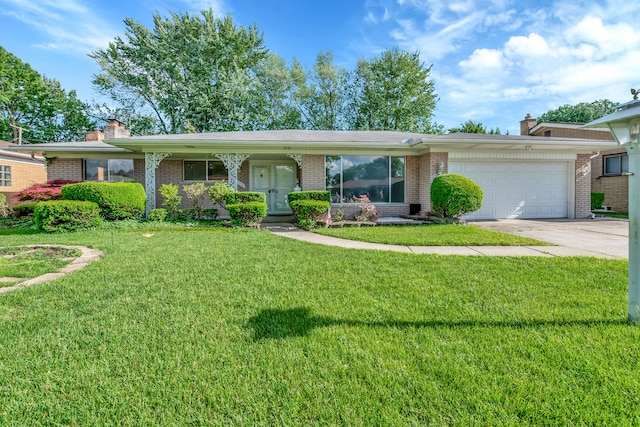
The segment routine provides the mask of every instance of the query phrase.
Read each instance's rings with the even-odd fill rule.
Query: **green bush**
[[[151,210],[148,216],[148,220],[151,221],[158,222],[162,222],[166,219],[167,215],[168,214],[167,209],[161,208],[158,208]]]
[[[96,203],[100,208],[100,213],[103,218],[111,220],[137,219],[142,217],[145,211],[146,197],[145,191],[142,185],[137,182],[83,182],[79,183],[66,185],[62,188],[63,199],[67,200],[88,201]]]
[[[251,202],[233,204],[227,203],[226,207],[233,223],[240,226],[255,225],[260,223],[267,214],[267,207],[266,203],[262,202],[251,201]]]
[[[48,232],[58,232],[71,231],[96,227],[101,224],[100,210],[97,204],[93,202],[83,201],[57,200],[38,203],[34,210],[34,216],[36,228]]]
[[[252,202],[257,202],[266,203],[266,195],[261,192],[228,192],[225,196],[226,205],[232,205],[245,203]]]
[[[321,223],[325,225],[328,225],[330,218],[329,212],[330,210],[330,202],[325,200],[305,199],[298,199],[290,202],[290,206],[297,218],[297,222],[302,228],[307,229],[315,227],[317,223]]]
[[[226,195],[230,193],[236,191],[225,181],[216,182],[216,183],[209,187],[208,192],[210,198],[214,206],[220,206],[221,208],[225,208],[226,202]],[[217,217],[217,209],[216,212],[216,216],[214,219]]]
[[[16,206],[13,208],[13,212],[14,216],[19,218],[22,217],[32,216],[34,214],[34,210],[37,204],[38,203],[30,203],[28,204],[24,204]]]
[[[8,217],[11,211],[8,205],[6,196],[4,193],[0,193],[0,217],[4,217],[4,218]]]
[[[310,200],[330,202],[331,201],[330,196],[330,191],[306,191],[292,192],[287,195],[290,206],[292,202],[300,200]]]
[[[591,192],[591,208],[592,210],[601,208],[604,201],[605,195],[603,192]]]
[[[170,217],[176,217],[178,214],[179,206],[182,201],[182,196],[179,195],[179,189],[177,185],[173,184],[164,184],[160,187],[159,191],[163,199],[163,204],[166,208]]]
[[[183,185],[183,190],[188,200],[192,203],[192,208],[195,210],[197,219],[201,219],[204,201],[206,195],[208,190],[206,184],[199,182],[197,183]]]
[[[482,189],[473,181],[461,175],[455,174],[444,174],[438,176],[433,180],[430,193],[433,212],[437,215],[447,218],[456,218],[478,210],[482,206],[483,194]]]

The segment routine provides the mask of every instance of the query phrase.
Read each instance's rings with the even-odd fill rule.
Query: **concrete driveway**
[[[618,258],[628,258],[628,220],[601,218],[582,220],[561,219],[555,220],[519,220],[513,219],[485,221],[469,221],[470,224],[497,231],[501,231],[522,236],[528,237],[574,249],[582,255],[586,252],[591,253],[595,256],[602,256]]]

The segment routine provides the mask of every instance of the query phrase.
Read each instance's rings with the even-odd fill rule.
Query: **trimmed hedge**
[[[92,228],[100,225],[102,221],[99,213],[100,211],[98,206],[95,202],[60,200],[42,202],[37,204],[34,210],[34,217],[36,228],[48,232],[61,232]]]
[[[592,210],[601,208],[604,201],[605,195],[603,192],[591,192],[591,208]]]
[[[433,180],[430,193],[433,210],[435,214],[447,218],[456,218],[478,210],[482,206],[483,196],[483,191],[477,184],[468,178],[457,174],[444,174],[438,176]]]
[[[228,192],[225,196],[226,205],[233,205],[252,202],[259,202],[266,203],[266,194],[261,192]]]
[[[103,218],[111,220],[138,219],[142,217],[145,211],[146,199],[145,191],[142,185],[137,182],[84,182],[80,183],[67,185],[62,188],[63,199],[67,200],[88,201],[96,203],[100,208],[100,213]]]
[[[13,215],[18,218],[22,217],[31,216],[34,214],[34,210],[37,205],[37,203],[31,203],[27,204],[24,204],[16,206],[13,209]]]
[[[231,204],[227,203],[226,208],[234,224],[243,226],[259,224],[267,214],[267,206],[265,202],[251,201],[251,202]],[[261,194],[264,196],[264,193],[258,193]]]
[[[322,200],[302,199],[290,201],[290,206],[297,217],[297,222],[302,228],[309,229],[315,227],[318,222],[328,226],[329,218],[330,202]]]
[[[306,191],[292,192],[287,195],[289,203],[291,207],[292,202],[300,200],[311,200],[320,201],[331,202],[330,195],[330,191]]]

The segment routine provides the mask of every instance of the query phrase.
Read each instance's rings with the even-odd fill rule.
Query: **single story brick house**
[[[147,211],[162,205],[159,187],[166,183],[183,185],[195,182],[212,183],[223,179],[240,191],[261,191],[267,195],[268,215],[291,214],[286,198],[289,192],[300,190],[330,190],[333,208],[348,212],[354,196],[367,195],[376,206],[381,217],[430,211],[430,184],[439,173],[456,173],[465,175],[479,184],[484,192],[483,207],[466,219],[529,218],[586,218],[590,216],[590,165],[593,152],[615,147],[614,141],[503,135],[461,134],[434,135],[387,131],[322,131],[300,130],[252,131],[142,136],[130,137],[122,124],[114,119],[105,129],[104,134],[91,135],[88,142],[42,144],[22,147],[17,150],[43,154],[47,160],[48,179],[99,180],[137,180],[145,186],[147,193]]]
[[[611,148],[597,151],[592,155],[591,166],[591,191],[604,193],[605,197],[603,205],[616,212],[628,212],[628,177],[623,175],[628,169],[628,159],[626,149],[617,145]],[[614,141],[614,137],[608,129],[583,129],[584,123],[539,122],[528,113],[521,123],[521,135],[544,137],[576,138]]]
[[[16,199],[16,194],[34,184],[46,182],[46,167],[44,157],[12,151],[10,151],[10,147],[19,147],[19,145],[6,141],[0,141],[0,192],[6,195],[8,204],[11,208],[20,202]]]

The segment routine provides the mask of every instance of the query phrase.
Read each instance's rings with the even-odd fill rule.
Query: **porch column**
[[[239,185],[244,188],[245,186],[244,184],[239,182],[237,176],[242,163],[251,156],[251,154],[241,153],[224,154],[214,153],[213,155],[221,160],[225,166],[228,172],[228,183],[233,189],[237,191]]]
[[[147,152],[145,155],[145,176],[146,198],[146,215],[148,216],[151,210],[156,208],[156,193],[155,189],[156,185],[156,175],[155,177],[156,170],[162,160],[172,153],[151,153]]]

